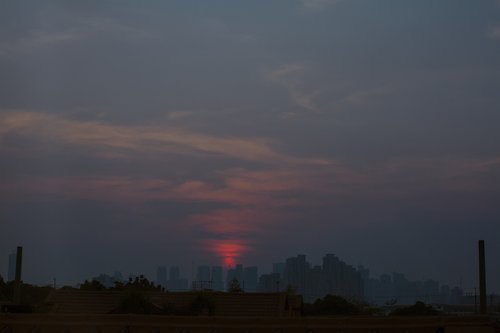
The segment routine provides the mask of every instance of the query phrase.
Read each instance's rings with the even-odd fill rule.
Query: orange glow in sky
[[[227,268],[233,268],[235,265],[235,261],[233,257],[225,257],[224,260],[224,267]]]
[[[214,253],[223,260],[223,265],[227,268],[235,266],[237,259],[241,258],[241,256],[249,251],[250,247],[245,244],[244,241],[238,240],[207,240],[207,246],[210,251]]]

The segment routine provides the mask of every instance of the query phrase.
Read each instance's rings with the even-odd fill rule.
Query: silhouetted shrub
[[[31,307],[33,312],[47,312],[48,310],[44,304],[46,299],[50,293],[54,289],[49,286],[37,286],[29,284],[24,284],[24,282],[21,286],[21,303],[22,305]]]
[[[64,285],[66,286],[63,286],[57,289],[61,290],[72,291],[77,290],[79,289],[72,286]]]
[[[6,297],[7,285],[2,276],[0,274],[0,301],[7,301],[8,299],[7,295]]]
[[[156,285],[151,281],[150,281],[142,275],[134,279],[130,278],[127,283],[120,282],[115,280],[115,286],[109,289],[116,291],[130,290],[153,291],[162,291],[162,287],[160,285]]]
[[[161,313],[162,315],[175,316],[191,316],[192,314],[190,309],[186,306],[179,306],[172,303],[165,303],[162,305],[162,309]]]
[[[243,290],[240,286],[239,281],[235,278],[233,278],[228,284],[228,292],[233,293],[239,293],[243,292]]]
[[[92,280],[92,281],[85,280],[80,286],[80,290],[89,291],[101,291],[106,290],[106,288],[103,284],[96,280]]]
[[[191,316],[192,315],[211,315],[215,312],[214,311],[215,308],[213,299],[206,293],[205,292],[201,292],[194,298],[189,307]]]
[[[32,307],[28,305],[9,304],[7,305],[3,305],[1,308],[0,312],[5,313],[31,313],[33,312],[33,308]]]
[[[418,301],[412,306],[401,308],[396,309],[390,314],[392,315],[409,316],[415,315],[416,316],[421,316],[438,315],[440,312],[436,310],[429,305],[427,305],[422,302]]]
[[[313,316],[323,316],[346,315],[358,315],[362,314],[361,308],[349,302],[343,298],[339,296],[331,295],[327,295],[322,299],[317,299],[314,303],[310,304],[304,304],[304,315]]]
[[[119,306],[114,313],[121,313],[126,314],[124,313],[143,314],[152,314],[155,308],[153,304],[149,298],[142,292],[137,290],[129,290],[121,301]]]
[[[285,292],[290,295],[297,295],[297,289],[296,287],[289,284],[286,289]]]
[[[16,310],[11,310],[10,312],[45,312],[47,311],[43,308],[43,304],[53,287],[47,286],[39,286],[23,283],[21,283],[21,304],[17,305]],[[0,275],[0,301],[13,301],[14,286],[15,282],[13,281],[5,282]]]

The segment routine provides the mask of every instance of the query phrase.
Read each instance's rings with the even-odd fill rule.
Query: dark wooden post
[[[486,314],[487,310],[487,306],[486,285],[486,281],[485,258],[485,245],[484,240],[479,240],[479,267],[480,301],[480,314]]]
[[[19,304],[21,303],[21,285],[22,263],[22,252],[23,248],[20,246],[17,247],[16,264],[15,282],[14,289],[14,303]]]

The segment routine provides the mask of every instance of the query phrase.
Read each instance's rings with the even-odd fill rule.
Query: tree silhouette
[[[7,300],[7,297],[5,296],[6,284],[2,276],[0,274],[0,301]]]
[[[215,312],[214,311],[215,308],[213,299],[210,296],[210,292],[201,292],[196,295],[196,296],[192,301],[189,307],[190,313],[192,315],[211,315]]]
[[[112,290],[118,291],[129,290],[152,291],[162,291],[163,288],[159,285],[155,285],[154,282],[150,281],[142,275],[138,276],[140,277],[135,277],[135,279],[129,278],[128,282],[124,284],[124,283],[115,280],[115,286],[109,289]]]
[[[421,316],[438,315],[439,311],[435,310],[431,305],[427,305],[421,301],[417,301],[414,305],[407,307],[396,309],[390,314],[395,315],[400,315],[405,316],[412,315]]]
[[[92,281],[85,280],[83,284],[80,285],[80,290],[91,291],[101,291],[106,290],[106,288],[103,284],[96,280],[92,280]]]
[[[233,278],[228,284],[228,292],[233,293],[239,293],[243,292],[243,290],[240,286],[240,285],[239,281],[235,278]]]
[[[305,315],[318,316],[346,315],[358,315],[362,313],[361,308],[354,304],[339,296],[329,294],[322,299],[318,299],[312,304],[306,304],[304,309]]]
[[[155,307],[148,296],[141,290],[131,289],[126,291],[124,296],[121,301],[119,307],[115,311],[115,313],[119,313],[126,314],[124,313],[143,314],[149,314],[154,313]]]

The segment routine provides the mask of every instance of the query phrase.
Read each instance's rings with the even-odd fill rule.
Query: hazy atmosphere
[[[477,240],[485,239],[489,292],[500,292],[500,2],[465,0],[385,0],[189,1],[4,1],[0,2],[0,276],[7,274],[8,256],[18,245],[24,246],[24,281],[44,284],[56,277],[60,283],[74,284],[97,274],[116,271],[153,276],[157,266],[178,264],[188,278],[193,264],[258,265],[261,273],[271,270],[271,263],[302,253],[315,265],[325,253],[334,253],[350,264],[367,266],[373,274],[401,272],[413,279],[431,278],[462,287],[467,293],[477,287]]]

